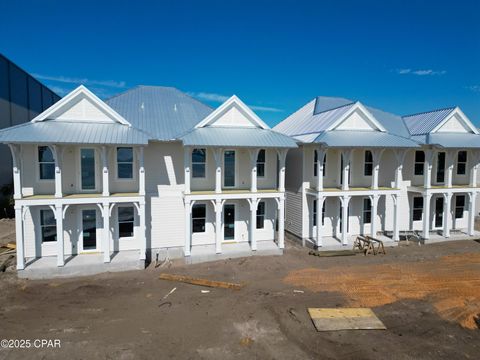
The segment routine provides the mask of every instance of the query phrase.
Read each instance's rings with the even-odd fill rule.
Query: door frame
[[[237,242],[236,219],[237,221],[237,204],[233,203],[226,203],[224,204],[223,213],[223,220],[222,218],[223,230],[222,228],[223,233],[222,242],[225,243],[230,243]],[[226,224],[225,220],[225,216],[226,212],[225,209],[226,206],[233,206],[234,210],[233,228],[234,234],[233,239],[225,239],[225,224]]]
[[[77,250],[77,254],[88,253],[97,253],[102,251],[102,247],[101,238],[102,240],[101,226],[98,206],[92,206],[86,205],[84,206],[78,207],[77,221],[78,227]],[[96,248],[92,249],[84,250],[83,247],[83,210],[94,210],[96,215]]]

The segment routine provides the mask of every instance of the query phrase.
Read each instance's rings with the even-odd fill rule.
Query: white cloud
[[[224,95],[215,93],[197,92],[187,92],[187,94],[191,96],[202,100],[215,102],[219,103],[223,103],[231,97]],[[284,112],[282,111],[284,110],[273,107],[262,106],[252,105],[247,105],[253,110],[267,112]]]
[[[38,74],[33,74],[34,77],[38,79],[62,83],[78,84],[91,85],[103,86],[115,88],[126,88],[126,81],[102,80],[93,80],[86,78],[76,78],[61,76],[53,76]]]
[[[425,76],[430,75],[428,76],[438,75],[442,75],[447,74],[445,70],[436,71],[431,69],[420,69],[414,70],[407,68],[403,68],[401,69],[396,69],[396,72],[401,75],[411,74],[414,75],[421,76]]]
[[[480,85],[469,85],[471,86],[466,86],[465,88],[474,92],[479,92],[480,94]]]

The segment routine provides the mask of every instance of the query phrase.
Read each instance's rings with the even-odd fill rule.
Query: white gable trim
[[[50,107],[30,121],[33,123],[43,121],[48,119],[56,112],[66,107],[71,103],[75,101],[78,97],[83,96],[97,106],[102,110],[115,121],[124,125],[132,126],[132,125],[119,114],[84,86],[81,85]]]
[[[329,127],[326,131],[330,131],[334,130],[342,123],[351,115],[355,112],[355,111],[360,110],[376,128],[376,130],[383,132],[386,132],[386,130],[381,123],[378,122],[375,118],[361,103],[357,101],[347,112]]]
[[[244,103],[240,100],[237,96],[233,95],[214,111],[210,114],[203,120],[194,127],[199,128],[207,126],[213,123],[224,114],[227,110],[233,106],[237,106],[252,123],[263,129],[269,129],[269,126],[265,123]]]
[[[453,116],[458,115],[463,123],[464,126],[469,129],[475,134],[479,134],[478,130],[472,123],[459,107],[457,106],[449,115],[445,117],[445,119],[440,122],[431,132],[431,133],[435,133],[436,132],[444,126]]]

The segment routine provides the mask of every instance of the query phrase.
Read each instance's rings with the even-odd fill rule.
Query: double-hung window
[[[258,203],[256,215],[256,220],[257,220],[256,224],[256,228],[259,229],[264,229],[265,215],[265,202],[262,201]]]
[[[205,232],[206,218],[206,205],[204,204],[197,204],[193,206],[192,211],[192,232],[195,233],[201,233]]]
[[[38,149],[39,176],[40,180],[51,180],[55,178],[55,161],[51,149],[47,146],[39,146]]]
[[[118,206],[118,227],[119,237],[133,237],[134,233],[134,207],[130,206]]]
[[[423,206],[423,197],[414,197],[413,200],[413,204],[412,219],[413,221],[417,221],[422,220]]]
[[[41,236],[42,242],[53,242],[57,240],[56,220],[55,219],[54,214],[52,210],[40,210],[40,220]]]
[[[467,160],[467,151],[459,151],[457,155],[457,172],[456,170],[457,175],[464,175],[466,174]]]
[[[373,159],[372,152],[368,150],[365,151],[364,160],[364,175],[366,176],[370,176],[372,175],[373,167]]]
[[[456,219],[460,219],[463,218],[464,211],[465,205],[465,195],[456,195],[455,198],[456,198],[455,203],[455,217]]]
[[[133,148],[129,147],[117,147],[117,175],[118,179],[133,179]]]
[[[423,151],[415,151],[414,173],[414,175],[422,175],[424,174],[424,170],[425,154]]]
[[[265,177],[265,161],[266,157],[265,150],[263,149],[261,149],[258,154],[257,159],[256,165],[257,171],[257,176],[260,177]]]
[[[372,215],[371,210],[371,202],[370,198],[364,198],[363,201],[363,223],[366,224],[370,224],[371,222]]]
[[[195,178],[205,178],[206,172],[206,149],[193,149],[192,154],[192,177]]]

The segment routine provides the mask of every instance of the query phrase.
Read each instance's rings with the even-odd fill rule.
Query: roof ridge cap
[[[404,118],[409,117],[426,114],[447,110],[453,110],[458,106],[450,106],[452,107],[448,107],[431,110],[417,113],[407,115],[403,115],[400,117]]]

